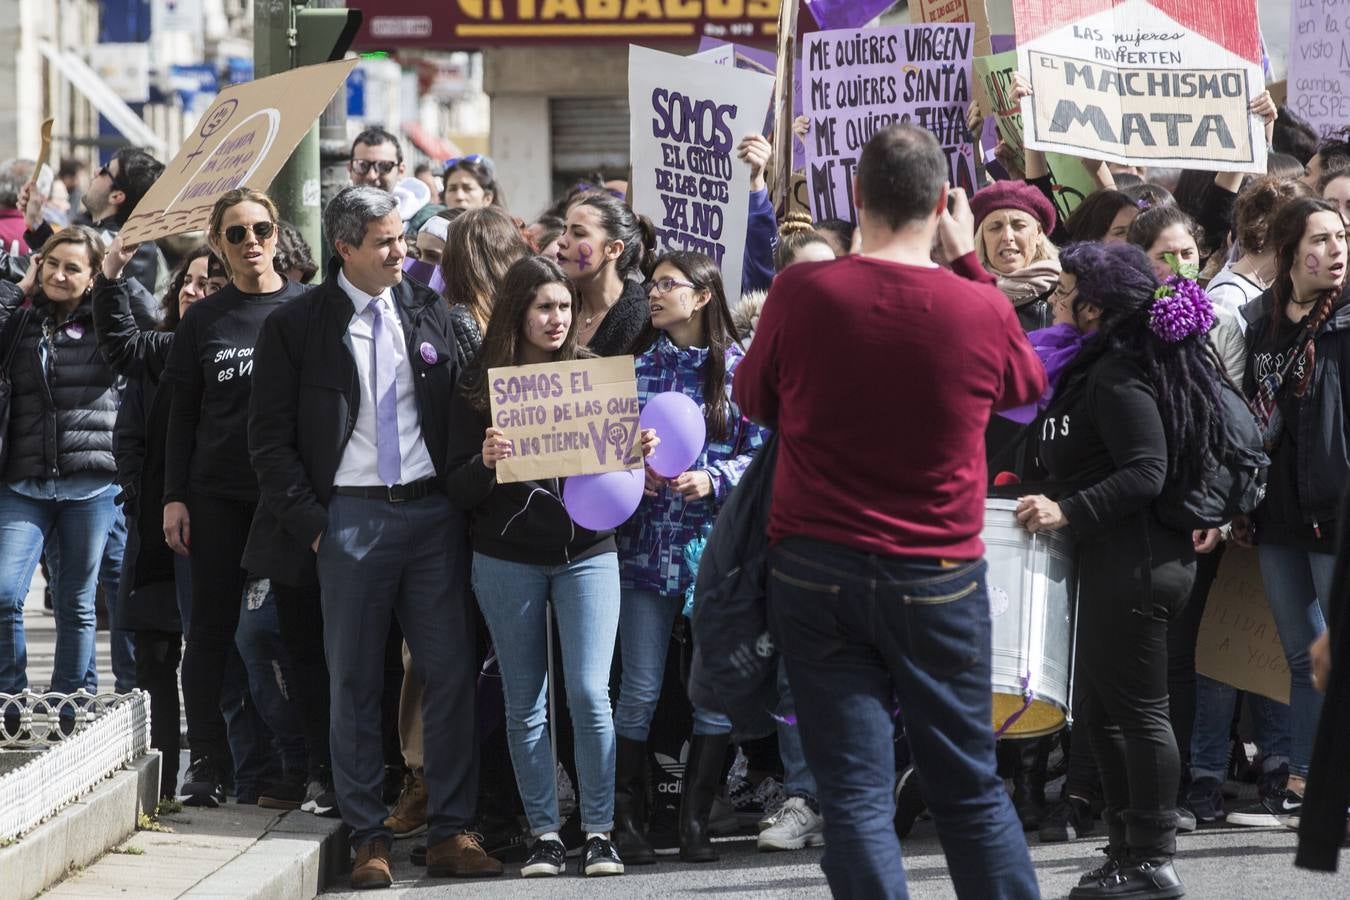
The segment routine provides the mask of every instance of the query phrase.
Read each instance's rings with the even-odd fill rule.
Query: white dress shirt
[[[373,347],[373,311],[367,309],[372,297],[356,288],[346,277],[345,272],[339,272],[337,283],[352,301],[353,314],[348,326],[347,341],[355,361],[360,393],[358,413],[354,430],[346,446],[334,480],[337,486],[379,486],[383,483],[378,473],[375,382]],[[419,412],[416,403],[413,368],[409,361],[401,320],[390,289],[386,288],[381,294],[384,327],[392,329],[396,351],[397,414],[401,461],[401,484],[408,484],[435,476],[436,472],[421,433]]]

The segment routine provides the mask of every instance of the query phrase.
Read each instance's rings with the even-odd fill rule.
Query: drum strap
[[[995,739],[1002,737],[1035,702],[1035,692],[1029,689],[1031,674],[1029,670],[1022,678],[1022,694],[1025,702],[1019,709],[1007,718],[1001,727],[996,730]]]

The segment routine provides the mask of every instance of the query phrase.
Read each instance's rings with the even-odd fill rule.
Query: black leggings
[[[1195,650],[1208,594],[1217,576],[1225,546],[1221,544],[1214,552],[1197,555],[1195,582],[1185,607],[1169,625],[1168,636],[1168,679],[1171,719],[1182,764],[1182,782],[1188,782],[1191,743],[1196,715],[1196,687]]]
[[[178,688],[178,670],[181,657],[182,634],[176,631],[136,630],[135,635],[135,658],[137,686],[149,693],[151,706],[151,746],[161,753],[161,774],[160,797],[172,797],[175,793],[178,777],[180,748],[180,708]]]
[[[310,770],[313,775],[319,767],[330,767],[329,735],[330,715],[329,674],[324,651],[322,611],[318,584],[296,587],[273,582],[272,587],[276,599],[279,628],[294,671]]]
[[[246,573],[240,565],[255,509],[254,503],[200,495],[189,498],[192,584],[192,613],[182,665],[182,682],[192,759],[209,756],[221,761],[230,760],[223,720],[220,713],[222,687],[228,660],[239,655],[235,640]]]
[[[1138,514],[1100,538],[1078,544],[1079,614],[1076,672],[1083,682],[1081,715],[1100,773],[1106,807],[1124,818],[1128,848],[1140,858],[1155,859],[1175,854],[1175,808],[1181,764],[1169,717],[1167,637],[1168,621],[1180,612],[1194,582],[1195,564],[1189,537],[1170,532]]]

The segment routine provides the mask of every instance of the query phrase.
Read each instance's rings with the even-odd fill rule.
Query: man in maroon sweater
[[[779,431],[780,443],[770,523],[769,618],[792,685],[808,763],[818,779],[827,846],[823,867],[836,897],[906,897],[899,843],[893,830],[894,716],[898,701],[929,810],[935,820],[960,898],[1034,898],[1040,896],[1020,825],[996,773],[990,666],[990,621],[981,536],[986,479],[983,437],[991,412],[1034,401],[1045,388],[1044,372],[1004,295],[990,285],[960,277],[930,262],[935,236],[960,272],[979,272],[964,197],[949,214],[944,152],[927,131],[901,124],[875,134],[861,153],[854,190],[862,239],[861,254],[830,262],[794,265],[773,282],[754,341],[734,380],[735,400],[748,416]]]

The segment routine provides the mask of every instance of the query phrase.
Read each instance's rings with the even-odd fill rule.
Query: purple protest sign
[[[972,95],[972,58],[973,26],[967,22],[818,32],[806,35],[802,60],[804,110],[811,124],[806,141],[806,176],[812,214],[817,220],[831,218],[855,219],[851,180],[864,144],[877,131],[894,123],[911,122],[932,132],[947,153],[950,183],[973,193],[976,185],[976,160],[966,117]]]

